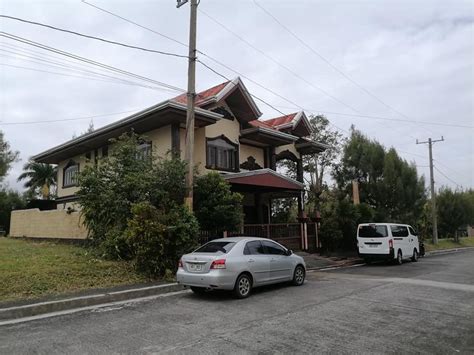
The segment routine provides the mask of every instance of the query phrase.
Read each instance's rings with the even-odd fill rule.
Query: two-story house
[[[304,111],[264,121],[259,119],[261,112],[240,78],[231,81],[225,82],[197,94],[196,99],[194,160],[200,174],[210,171],[219,171],[231,185],[232,189],[244,195],[245,224],[253,234],[261,234],[261,230],[270,230],[264,227],[255,229],[255,225],[269,225],[271,221],[271,202],[274,198],[295,196],[298,200],[299,212],[303,212],[302,195],[304,189],[303,178],[302,155],[322,152],[327,146],[304,139],[312,132]],[[184,156],[186,109],[187,96],[184,94],[148,108],[142,111],[52,148],[33,157],[34,161],[58,165],[57,210],[70,210],[75,205],[77,186],[77,175],[85,165],[107,155],[110,149],[109,140],[133,129],[137,133],[146,137],[146,142],[139,146],[145,152],[150,151],[162,157],[171,152]],[[297,165],[297,180],[276,172],[276,162],[282,159],[292,159]],[[300,241],[301,233],[296,229],[294,239]],[[11,232],[16,233],[14,224]]]

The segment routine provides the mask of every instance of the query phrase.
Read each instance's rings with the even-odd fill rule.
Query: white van
[[[357,242],[359,255],[368,263],[374,260],[395,260],[398,264],[402,264],[403,260],[409,258],[413,261],[417,262],[420,251],[419,241],[417,234],[411,226],[403,224],[383,223],[369,223],[365,224],[359,224],[357,232]]]

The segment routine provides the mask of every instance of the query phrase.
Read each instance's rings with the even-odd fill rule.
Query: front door
[[[262,241],[265,251],[270,257],[270,281],[275,282],[289,280],[292,278],[292,265],[289,258],[286,254],[286,249],[272,241],[268,240],[269,241]]]

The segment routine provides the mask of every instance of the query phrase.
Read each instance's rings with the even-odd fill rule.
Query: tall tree
[[[312,132],[308,139],[317,143],[322,143],[328,146],[326,150],[320,153],[310,154],[303,156],[303,165],[305,182],[308,187],[308,201],[316,210],[320,210],[320,199],[325,187],[324,177],[333,167],[337,165],[339,158],[345,139],[342,134],[335,130],[331,130],[329,120],[323,115],[310,116],[309,120]],[[288,160],[284,160],[278,163],[279,168],[292,178],[296,178],[296,164]]]
[[[24,208],[26,204],[25,205],[25,200],[23,196],[18,193],[17,191],[5,189],[0,189],[0,229],[4,229],[9,234],[11,212],[12,210]]]
[[[474,190],[460,191],[454,191],[446,187],[440,190],[437,199],[439,222],[439,227],[441,234],[445,237],[454,237],[457,241],[459,237],[458,232],[459,228],[463,227],[469,224],[474,224]]]
[[[30,192],[34,195],[40,195],[44,199],[50,199],[52,190],[56,186],[57,176],[57,167],[49,164],[39,163],[32,161],[27,162],[23,167],[24,171],[18,178],[18,181],[26,180],[24,187],[28,188]]]
[[[2,131],[0,131],[0,183],[6,175],[10,168],[12,163],[18,160],[19,152],[12,150],[9,143],[5,140],[4,135]]]
[[[425,193],[424,178],[417,175],[416,167],[400,158],[395,149],[391,148],[387,151],[379,142],[369,139],[359,131],[353,129],[350,139],[344,147],[343,156],[340,166],[335,170],[334,175],[340,189],[346,195],[351,195],[352,180],[358,181],[360,190],[360,200],[375,210],[374,221],[385,221],[402,222],[415,224],[422,212],[426,198]]]
[[[303,168],[306,173],[309,190],[309,202],[314,204],[316,209],[320,210],[320,198],[324,188],[324,177],[327,172],[336,165],[345,140],[342,134],[335,130],[331,130],[329,120],[323,115],[310,116],[310,123],[312,130],[310,138],[313,142],[326,144],[328,147],[324,152],[303,156]]]

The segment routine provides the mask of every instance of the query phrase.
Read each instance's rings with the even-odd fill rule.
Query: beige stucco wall
[[[256,161],[257,165],[258,163],[263,169],[264,165],[264,150],[261,148],[251,146],[243,144],[240,144],[240,164],[241,164],[248,160],[246,159],[250,156],[254,157]]]
[[[15,237],[46,238],[71,239],[85,239],[87,236],[87,230],[82,224],[79,212],[73,212],[69,214],[64,210],[57,210],[41,211],[38,209],[23,210],[12,211],[11,215],[10,236]]]
[[[232,120],[222,118],[214,124],[205,127],[206,132],[205,136],[209,138],[213,138],[219,136],[224,135],[233,142],[237,144],[239,143],[240,129],[240,124],[236,119]]]
[[[294,144],[290,144],[281,146],[275,148],[275,153],[278,154],[283,151],[288,150],[294,154],[297,158],[300,158],[300,154],[299,153],[296,149]]]
[[[150,131],[142,135],[147,139],[151,141],[152,143],[153,154],[158,157],[165,158],[172,148],[171,137],[172,139],[171,130],[171,124],[163,127]]]

